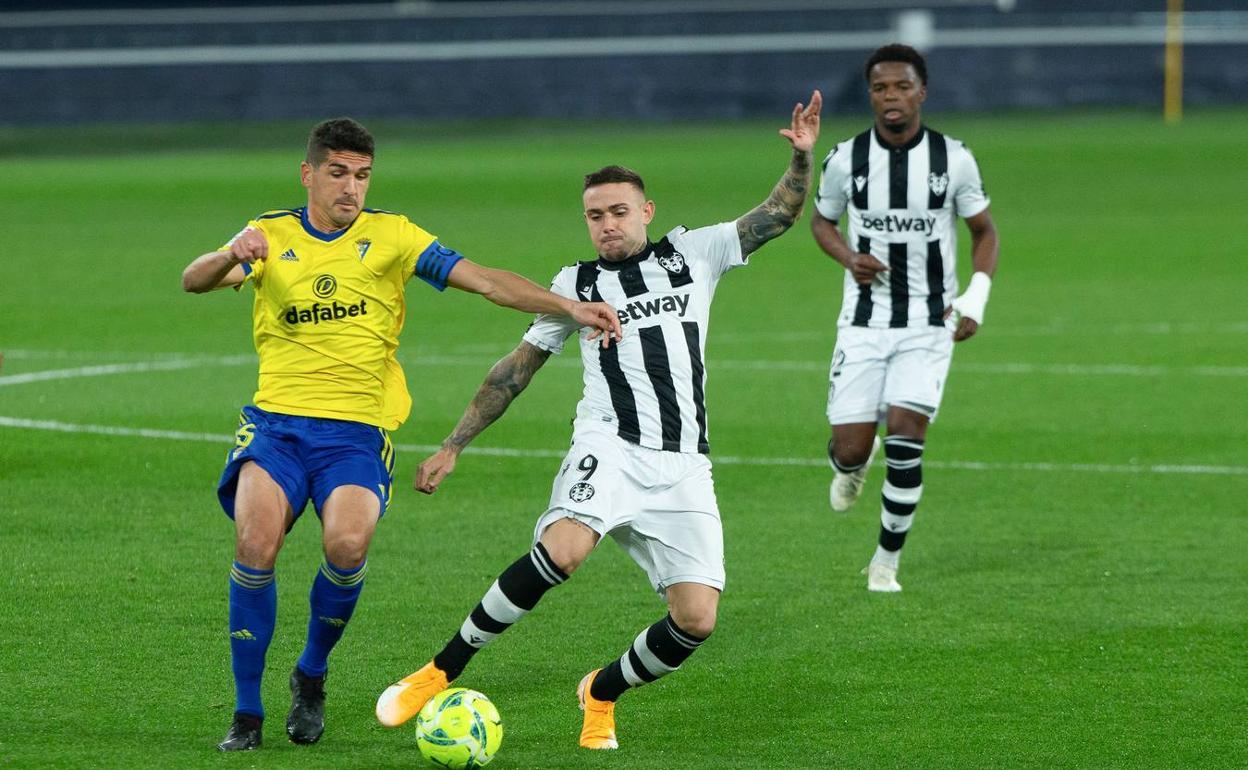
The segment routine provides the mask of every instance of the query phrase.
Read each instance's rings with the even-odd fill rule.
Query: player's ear
[[[925,102],[927,93],[926,90],[926,85],[921,85],[919,91],[918,100],[920,104]]]
[[[301,184],[306,188],[310,188],[314,169],[308,161],[302,161],[300,167]]]
[[[655,203],[651,200],[647,200],[642,209],[642,213],[643,223],[648,225],[652,222],[655,212]]]

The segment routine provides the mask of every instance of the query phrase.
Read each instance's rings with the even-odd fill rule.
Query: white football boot
[[[861,495],[869,468],[881,445],[880,439],[878,435],[873,438],[872,448],[864,465],[859,469],[850,473],[843,473],[838,471],[833,464],[834,476],[830,486],[830,504],[833,510],[839,512],[845,512],[856,502]],[[828,461],[831,465],[831,456]]]
[[[867,576],[867,590],[873,592],[900,592],[902,588],[896,579],[897,568],[883,563],[872,562],[864,570]]]

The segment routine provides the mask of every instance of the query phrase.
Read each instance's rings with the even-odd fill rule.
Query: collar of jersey
[[[337,239],[349,231],[354,224],[355,220],[348,226],[340,230],[333,232],[325,232],[321,231],[311,224],[308,215],[307,206],[297,209],[300,213],[300,221],[306,233],[319,240],[326,242],[331,242]]]
[[[654,253],[654,246],[653,242],[647,241],[646,247],[642,251],[635,255],[620,261],[612,261],[599,256],[598,260],[598,264],[600,268],[611,271],[617,271],[629,266],[637,265],[649,258]]]
[[[920,129],[911,140],[904,145],[900,146],[895,146],[887,142],[880,134],[877,126],[873,125],[871,129],[876,141],[880,147],[886,150],[891,150],[895,149],[907,151],[916,148],[926,135],[928,131],[925,125],[921,124]]]

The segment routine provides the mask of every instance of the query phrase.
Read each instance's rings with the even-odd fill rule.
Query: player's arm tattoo
[[[519,346],[493,366],[450,436],[442,444],[443,448],[462,450],[478,435],[504,413],[511,403],[529,384],[534,374],[549,359],[550,353],[527,342],[522,342]]]
[[[812,176],[812,156],[810,151],[794,151],[788,168],[767,199],[761,204],[737,220],[737,229],[743,254],[748,255],[770,240],[785,232],[799,217],[809,190]]]

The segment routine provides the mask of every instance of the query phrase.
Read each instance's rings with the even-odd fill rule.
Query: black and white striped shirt
[[[613,423],[620,437],[648,448],[687,453],[709,452],[705,403],[704,353],[710,306],[719,279],[727,271],[745,264],[735,223],[729,222],[690,231],[678,227],[640,254],[620,262],[598,259],[563,268],[552,283],[552,292],[575,300],[607,302],[617,310],[624,332],[623,341],[604,349],[582,329],[580,335],[585,390],[577,408],[577,420]],[[542,315],[523,336],[528,343],[556,354],[562,350],[565,339],[579,328],[571,319]]]
[[[883,143],[874,127],[837,145],[826,158],[815,204],[823,217],[836,223],[847,210],[846,242],[858,253],[869,253],[891,268],[878,274],[871,285],[859,285],[846,270],[843,303],[837,326],[892,328],[943,325],[942,313],[959,291],[955,271],[957,217],[967,218],[982,212],[989,204],[974,157],[962,143],[924,126],[908,145],[895,148]]]

